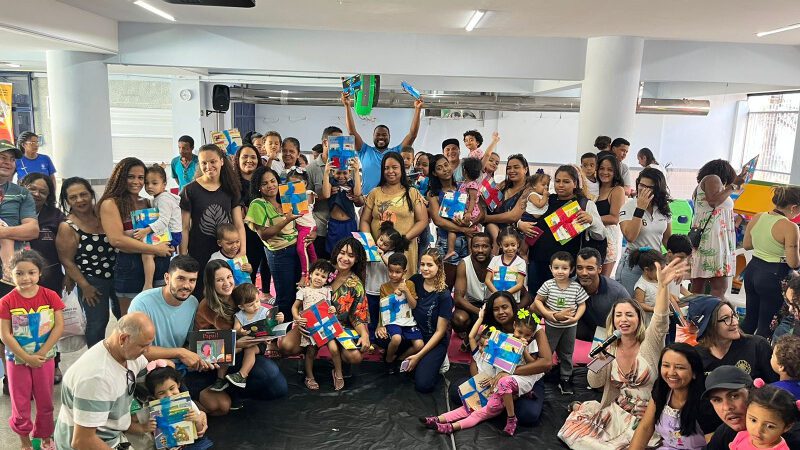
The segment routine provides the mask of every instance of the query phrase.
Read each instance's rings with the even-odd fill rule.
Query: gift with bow
[[[381,261],[381,256],[379,255],[377,246],[371,234],[364,232],[352,232],[352,236],[362,244],[366,253],[367,259],[370,262],[377,262]]]
[[[150,410],[150,417],[156,421],[156,429],[154,433],[154,441],[156,449],[167,449],[194,443],[198,436],[194,422],[186,420],[186,416],[192,409],[191,399],[188,392],[183,392],[171,397],[167,397],[152,401],[147,405]]]
[[[508,266],[500,266],[497,272],[494,272],[492,282],[494,286],[497,291],[507,291],[517,284],[517,279],[516,279],[518,272],[513,270],[509,270]]]
[[[553,235],[558,242],[563,245],[588,228],[589,224],[581,224],[576,221],[577,216],[581,209],[577,201],[572,201],[563,206],[545,218],[545,221],[549,227]]]
[[[487,176],[482,180],[479,191],[489,210],[494,210],[502,204],[503,195],[502,191],[499,190],[493,177]]]
[[[306,319],[306,327],[310,336],[318,347],[323,345],[343,332],[343,328],[335,315],[330,314],[329,310],[330,306],[326,301],[321,301],[302,312],[302,316]]]
[[[47,308],[37,312],[30,311],[28,314],[16,314],[12,313],[11,320],[11,324],[12,334],[22,349],[27,353],[32,354],[38,351],[48,339],[54,323],[54,313],[52,309]],[[8,360],[23,366],[26,362],[16,359],[13,353],[6,346],[6,355]],[[53,358],[56,354],[55,346],[47,353],[46,358]]]
[[[445,192],[440,207],[440,216],[451,220],[463,218],[465,212],[468,195],[467,193],[451,192]]]
[[[279,185],[279,193],[283,214],[303,215],[309,213],[309,205],[305,182],[290,182],[288,183]]]
[[[343,348],[347,350],[355,350],[359,348],[358,341],[359,343],[360,335],[356,331],[350,328],[344,328],[342,333],[341,333],[336,336],[336,340],[339,341]]]
[[[458,392],[464,406],[471,412],[479,409],[485,406],[488,402],[488,397],[490,394],[491,387],[487,382],[486,387],[481,387],[481,383],[492,378],[485,374],[480,373],[461,384],[458,388]]]
[[[404,295],[391,294],[380,299],[380,311],[382,323],[385,325],[394,324],[400,319],[406,319],[411,317],[411,310]]]
[[[507,373],[512,374],[517,366],[522,360],[522,354],[525,346],[523,342],[509,334],[499,331],[494,331],[490,336],[486,346],[483,352],[483,358],[485,362]]]
[[[343,135],[339,136],[332,136],[328,137],[329,150],[328,151],[328,158],[331,163],[331,167],[340,170],[348,170],[348,165],[350,160],[356,157],[355,144],[355,140],[354,136]]]

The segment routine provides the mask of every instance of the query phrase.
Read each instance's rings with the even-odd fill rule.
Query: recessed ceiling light
[[[171,15],[141,0],[136,0],[134,4],[143,8],[161,17],[174,22],[176,19]]]
[[[756,33],[757,38],[758,37],[762,37],[767,36],[773,34],[779,33],[796,29],[800,28],[800,23],[796,23],[796,24],[768,31]]]
[[[475,10],[469,21],[465,27],[465,30],[468,32],[472,31],[478,24],[484,16],[486,12],[485,10]]]

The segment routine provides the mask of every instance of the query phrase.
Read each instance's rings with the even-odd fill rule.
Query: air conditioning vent
[[[245,8],[250,8],[255,7],[255,0],[162,0],[167,3],[183,5],[206,6],[228,7]]]

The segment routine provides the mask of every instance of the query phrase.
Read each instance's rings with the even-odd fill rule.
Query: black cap
[[[448,138],[450,139],[445,139],[442,143],[442,149],[443,149],[449,145],[453,144],[457,147],[460,148],[460,144],[458,139],[452,138]]]
[[[17,159],[21,158],[23,156],[23,152],[18,148],[13,145],[10,141],[6,140],[0,140],[0,153],[8,151],[12,151]]]
[[[741,369],[735,366],[725,365],[716,368],[707,375],[705,382],[705,390],[701,397],[706,398],[711,391],[718,389],[736,390],[752,386],[753,382],[751,377]]]

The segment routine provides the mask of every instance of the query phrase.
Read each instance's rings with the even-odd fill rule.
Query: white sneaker
[[[439,373],[442,374],[446,373],[449,369],[450,368],[450,364],[448,356],[446,355],[442,364],[440,368]]]

